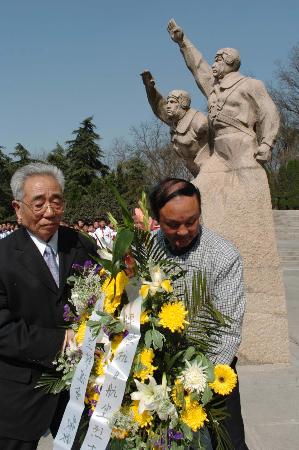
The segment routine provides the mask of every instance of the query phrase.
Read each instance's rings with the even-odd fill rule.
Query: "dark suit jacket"
[[[23,440],[34,440],[40,438],[50,425],[59,401],[59,395],[46,394],[43,390],[34,388],[42,372],[49,367],[62,346],[65,333],[63,318],[63,308],[69,294],[69,288],[66,281],[71,272],[73,263],[83,264],[95,251],[94,245],[82,234],[68,228],[60,227],[58,238],[60,285],[59,290],[41,254],[24,228],[19,229],[6,238],[0,241],[0,436]]]

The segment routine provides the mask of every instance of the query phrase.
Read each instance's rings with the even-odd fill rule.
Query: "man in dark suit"
[[[33,163],[18,169],[12,178],[11,185],[14,198],[13,203],[21,228],[0,242],[0,450],[35,450],[41,437],[49,427],[54,435],[57,431],[66,403],[65,395],[46,394],[42,389],[34,388],[43,371],[51,367],[55,356],[74,340],[73,330],[63,328],[63,310],[70,290],[66,282],[74,263],[83,264],[95,251],[93,244],[82,234],[70,229],[59,226],[64,208],[63,194],[64,178],[60,170],[53,166],[41,163]]]

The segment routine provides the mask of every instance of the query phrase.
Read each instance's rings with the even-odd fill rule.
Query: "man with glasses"
[[[42,163],[32,163],[17,170],[10,181],[14,199],[12,203],[21,228],[0,242],[0,427],[0,449],[11,450],[29,450],[36,449],[40,438],[49,428],[55,436],[67,401],[66,395],[52,395],[34,387],[42,374],[47,368],[53,369],[52,362],[57,354],[74,341],[73,330],[66,330],[63,318],[63,309],[69,295],[69,288],[66,282],[71,270],[73,263],[83,264],[95,251],[92,243],[80,233],[68,228],[59,226],[64,210],[64,201],[63,197],[64,179],[62,172],[54,166]]]

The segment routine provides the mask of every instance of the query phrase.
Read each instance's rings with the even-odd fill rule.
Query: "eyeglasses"
[[[19,201],[19,202],[24,204],[25,205],[31,210],[34,215],[43,215],[49,207],[50,207],[55,214],[56,214],[60,213],[64,211],[65,203],[63,199],[57,199],[47,203],[41,203],[40,201],[32,202],[31,204],[27,204],[27,203],[23,201]]]

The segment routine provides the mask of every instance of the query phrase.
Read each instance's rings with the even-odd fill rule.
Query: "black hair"
[[[179,196],[186,196],[191,197],[195,195],[198,201],[199,209],[201,208],[201,196],[198,188],[188,181],[178,178],[167,178],[154,187],[149,196],[149,200],[152,213],[155,219],[159,221],[159,215],[160,209],[164,207],[172,198]],[[180,185],[178,189],[174,190],[173,191],[172,187],[178,184]]]

